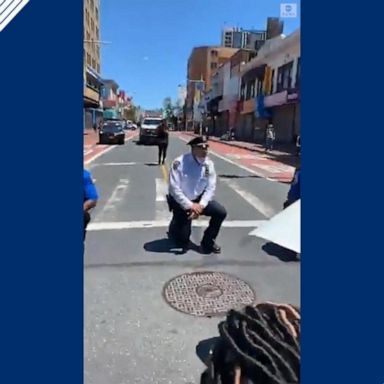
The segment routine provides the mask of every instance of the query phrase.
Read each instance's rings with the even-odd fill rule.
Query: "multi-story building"
[[[104,111],[104,118],[118,117],[119,97],[119,91],[118,93],[119,85],[113,80],[109,79],[107,80],[103,80],[103,85],[101,93],[101,97]]]
[[[300,132],[300,100],[299,96],[300,88],[300,29],[288,36],[282,35],[267,41],[254,59],[242,66],[241,71],[240,104],[240,116],[237,133],[240,138],[247,140],[258,141],[264,139],[266,125],[269,121],[274,124],[277,142],[284,143],[292,143]]]
[[[266,39],[266,30],[245,30],[241,28],[227,28],[223,30],[222,35],[222,39],[221,44],[225,47],[243,49],[259,49]]]
[[[216,95],[213,91],[211,95],[212,99],[209,104],[211,110],[217,110],[215,126],[215,132],[211,133],[219,135],[226,133],[230,129],[236,127],[237,122],[238,102],[241,78],[240,74],[242,66],[243,66],[256,56],[256,51],[242,49],[235,53],[219,70],[220,74],[214,77],[218,82],[222,82],[222,84],[217,86],[215,91],[219,89],[219,94]]]
[[[216,72],[220,65],[227,61],[233,54],[237,52],[237,49],[218,46],[202,46],[193,48],[193,49],[188,61],[187,78],[186,112],[186,118],[188,127],[192,127],[194,119],[197,117],[193,110],[196,110],[196,104],[211,87],[211,75]],[[197,90],[197,83],[201,87]],[[200,93],[199,97],[196,97],[198,92]]]
[[[102,116],[102,114],[100,94],[102,83],[100,76],[100,42],[99,29],[100,23],[99,4],[99,0],[84,0],[84,31],[83,36],[84,50],[83,54],[84,70],[84,127],[87,128],[97,125],[98,121]]]
[[[266,40],[270,39],[282,34],[284,25],[282,21],[277,18],[269,17],[267,20],[267,26],[266,30],[253,30],[255,29],[248,30],[236,27],[227,28],[222,31],[221,45],[225,47],[229,47],[233,48],[242,49],[259,50]]]
[[[85,64],[96,72],[100,74],[100,6],[100,0],[84,0],[84,56]]]

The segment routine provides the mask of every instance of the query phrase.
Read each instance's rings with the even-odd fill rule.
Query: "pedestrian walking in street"
[[[91,219],[90,210],[97,205],[98,198],[98,194],[95,186],[90,172],[84,169],[83,174],[83,178],[84,200],[83,204],[84,220],[84,234],[83,238],[85,241],[86,233],[86,229]]]
[[[276,137],[274,128],[272,123],[270,123],[269,125],[268,123],[266,134],[266,152],[270,151],[268,150],[273,150],[274,146],[275,139]]]
[[[160,165],[165,163],[169,139],[169,135],[168,128],[166,120],[163,120],[162,122],[157,129],[158,151],[158,164]]]
[[[193,139],[187,144],[191,146],[191,152],[178,157],[173,162],[170,173],[168,203],[171,211],[173,212],[173,217],[169,227],[169,237],[175,241],[179,247],[186,249],[189,244],[189,240],[191,233],[191,226],[192,220],[196,219],[203,215],[211,218],[208,226],[201,241],[201,248],[204,253],[220,253],[221,249],[215,242],[227,213],[225,208],[213,199],[216,188],[216,174],[213,163],[208,157],[208,146],[207,140],[200,136]]]

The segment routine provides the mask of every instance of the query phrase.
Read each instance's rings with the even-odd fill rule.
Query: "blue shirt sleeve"
[[[84,184],[84,201],[89,200],[98,200],[98,195],[97,190],[93,182],[92,177],[89,171],[85,170],[84,171],[84,176],[83,180]]]
[[[296,172],[294,179],[291,185],[291,187],[288,193],[288,201],[292,202],[292,203],[300,199],[300,170]]]

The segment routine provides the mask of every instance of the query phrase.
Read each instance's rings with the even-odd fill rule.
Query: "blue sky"
[[[129,94],[133,95],[135,104],[147,108],[161,107],[163,99],[168,96],[176,98],[178,84],[185,84],[187,61],[193,46],[220,44],[221,31],[224,26],[236,26],[247,28],[264,29],[267,16],[280,17],[280,3],[295,3],[299,5],[299,1],[252,0],[101,0],[101,40],[112,42],[102,46],[102,77],[112,78]],[[300,26],[300,11],[297,18],[284,19],[284,33],[289,34]]]

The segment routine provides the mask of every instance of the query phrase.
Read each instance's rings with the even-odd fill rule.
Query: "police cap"
[[[209,145],[207,141],[204,137],[200,136],[196,137],[187,143],[187,145],[189,145],[192,147],[201,147],[205,149],[206,149],[210,146]]]

